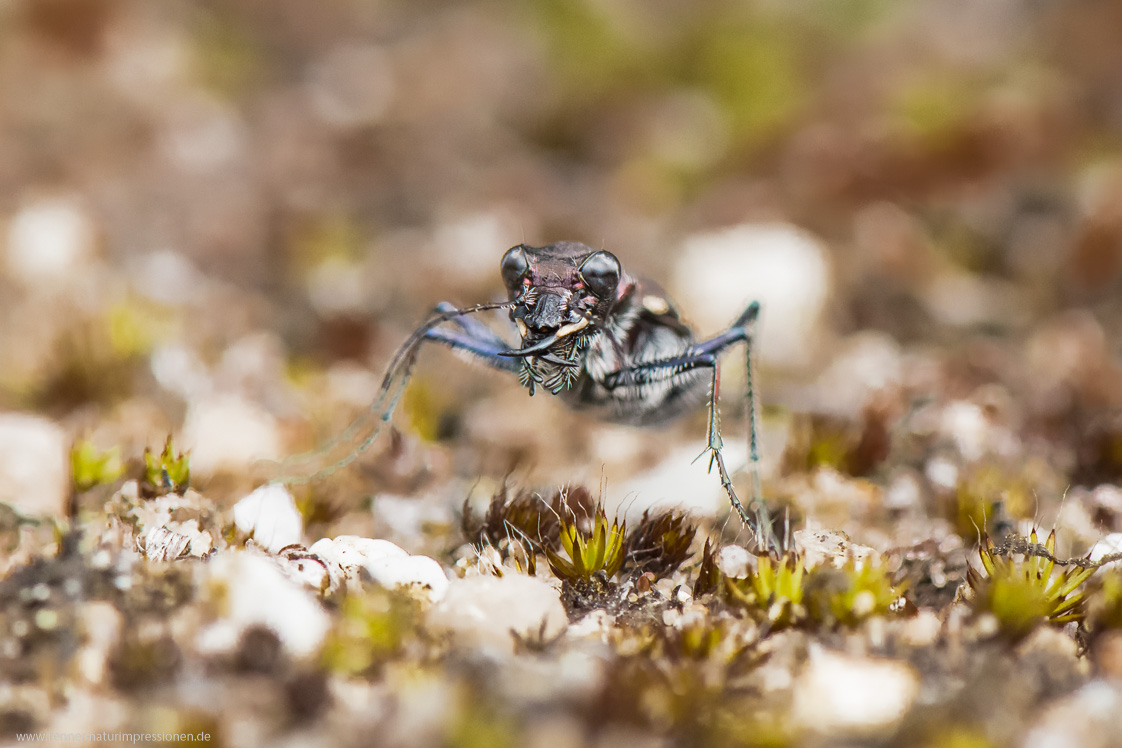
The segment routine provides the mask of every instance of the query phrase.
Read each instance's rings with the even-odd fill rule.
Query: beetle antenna
[[[265,463],[278,473],[270,482],[289,485],[303,484],[325,478],[352,463],[373,444],[390,420],[410,378],[421,344],[430,330],[454,318],[483,311],[513,307],[513,302],[495,302],[438,312],[417,328],[395,353],[388,366],[378,393],[368,408],[363,412],[338,436],[323,446],[311,451],[292,456],[282,461]],[[347,454],[333,463],[312,472],[300,471],[299,467],[325,461],[343,445],[352,445],[358,435],[365,431],[370,431],[358,445],[351,448]]]

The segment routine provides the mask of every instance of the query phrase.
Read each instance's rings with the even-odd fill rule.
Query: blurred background
[[[1122,452],[1119,324],[1122,260],[1122,5],[1105,0],[1064,3],[936,0],[549,0],[441,2],[426,0],[10,0],[0,6],[0,410],[41,412],[67,440],[82,434],[134,457],[172,432],[192,453],[192,470],[219,493],[222,477],[237,484],[257,456],[280,457],[327,440],[373,399],[386,360],[437,301],[472,304],[500,297],[498,258],[512,244],[578,240],[616,253],[630,271],[662,282],[700,333],[715,334],[754,297],[766,303],[760,354],[770,490],[825,526],[860,521],[853,490],[884,518],[914,512],[917,533],[932,512],[969,535],[979,515],[961,518],[962,493],[998,494],[1014,516],[1030,517],[1070,487],[1087,496],[1073,522],[1091,538],[1121,510]],[[530,401],[513,381],[431,352],[419,367],[392,438],[371,450],[360,489],[413,494],[452,476],[471,484],[529,465],[543,482],[651,479],[666,458],[685,463],[700,449],[705,416],[658,436],[589,424],[541,396]],[[818,467],[863,480],[829,513]],[[743,445],[742,406],[725,391],[729,442]],[[721,506],[718,486],[692,504]],[[629,483],[613,493],[621,503],[641,490]],[[448,488],[445,503],[458,504],[465,490]]]

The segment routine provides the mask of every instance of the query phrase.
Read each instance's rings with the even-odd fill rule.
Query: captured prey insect
[[[297,482],[323,476],[351,462],[372,443],[391,416],[407,383],[421,343],[434,340],[495,368],[516,374],[531,396],[541,388],[561,398],[570,406],[610,421],[643,426],[662,423],[681,415],[709,395],[707,453],[732,504],[763,550],[782,552],[786,544],[777,534],[760,489],[751,350],[753,328],[758,319],[759,305],[753,301],[725,332],[698,342],[665,295],[655,284],[629,276],[613,254],[575,242],[561,242],[541,247],[518,244],[503,255],[500,266],[509,301],[461,308],[444,303],[437,306],[435,315],[417,329],[394,355],[378,396],[364,419],[355,422],[334,444],[348,444],[371,418],[377,421],[371,433],[342,459],[313,476],[282,481]],[[719,355],[740,342],[747,349],[750,453],[754,494],[748,511],[737,496],[724,462],[718,407],[720,380]],[[487,326],[467,315],[490,309],[507,309],[521,336],[521,347],[511,348]],[[322,450],[285,461],[285,465],[324,455]]]

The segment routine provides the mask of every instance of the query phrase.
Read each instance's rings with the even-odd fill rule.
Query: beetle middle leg
[[[712,369],[708,414],[707,439],[706,451],[710,457],[710,472],[716,464],[722,485],[741,519],[756,535],[758,544],[766,550],[782,553],[787,545],[776,533],[773,520],[763,499],[760,485],[757,429],[753,382],[753,370],[751,353],[752,329],[759,315],[760,306],[754,301],[726,331],[708,340],[692,345],[680,355],[632,365],[613,372],[605,378],[604,384],[609,390],[624,386],[640,386],[679,378],[685,373],[704,368]],[[730,347],[743,342],[747,347],[750,466],[753,474],[753,497],[749,505],[752,515],[746,510],[736,493],[724,462],[719,411],[720,372],[719,355]]]

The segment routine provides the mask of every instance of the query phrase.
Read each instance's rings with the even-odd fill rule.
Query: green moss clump
[[[805,63],[802,53],[802,35],[797,27],[781,19],[760,17],[746,18],[733,16],[714,19],[714,26],[698,36],[699,45],[686,58],[692,60],[693,82],[713,96],[727,119],[735,141],[749,145],[758,145],[782,130],[805,106],[807,93]]]
[[[988,464],[974,469],[965,474],[957,484],[947,513],[960,537],[973,541],[979,534],[992,531],[996,523],[1009,517],[1020,518],[1031,516],[1035,503],[1033,486],[1021,476],[1014,475],[998,465]]]
[[[485,689],[466,682],[460,685],[458,702],[454,717],[450,720],[444,742],[446,748],[509,748],[522,744],[520,725],[501,706],[488,697]]]
[[[806,567],[801,555],[787,552],[777,560],[768,555],[758,556],[757,569],[747,577],[738,579],[725,578],[725,590],[727,598],[734,604],[745,609],[755,618],[774,630],[801,625],[809,619],[806,604]]]
[[[402,655],[418,624],[416,604],[406,598],[391,591],[379,588],[373,588],[360,594],[350,594],[343,599],[336,624],[325,642],[321,655],[321,662],[327,671],[344,676],[376,675],[382,665]]]
[[[548,546],[545,551],[550,567],[558,578],[571,583],[591,581],[594,576],[603,575],[609,580],[618,573],[625,559],[624,542],[626,535],[626,523],[614,518],[609,526],[603,507],[598,507],[590,531],[582,530],[578,521],[562,516],[558,542],[565,555]]]
[[[190,478],[189,452],[177,454],[174,449],[172,437],[169,436],[161,453],[157,455],[152,452],[150,448],[146,448],[144,455],[144,463],[145,467],[144,480],[141,487],[146,496],[154,496],[163,493],[184,493],[189,486]]]
[[[891,575],[884,564],[872,559],[861,562],[850,558],[842,567],[818,566],[811,571],[808,583],[808,607],[811,620],[826,625],[838,625],[852,628],[875,616],[889,614],[903,592],[903,586],[893,584]]]
[[[905,136],[918,143],[929,146],[940,146],[962,130],[976,110],[978,102],[980,89],[974,81],[959,79],[947,74],[938,74],[915,80],[895,93],[888,106],[890,116]]]
[[[78,441],[72,446],[70,456],[72,481],[75,490],[80,493],[90,490],[97,486],[113,483],[120,478],[124,470],[119,448],[113,448],[103,452],[97,449],[90,441],[84,439]]]
[[[852,558],[839,568],[826,563],[807,569],[802,555],[790,552],[777,559],[766,555],[758,557],[756,570],[743,579],[724,579],[724,594],[732,604],[745,610],[754,618],[772,630],[806,626],[834,626],[855,627],[874,616],[890,614],[902,594],[902,586],[894,584],[886,565],[875,560],[858,561]]]
[[[1011,641],[1019,641],[1046,622],[1056,626],[1083,619],[1086,600],[1085,590],[1080,588],[1095,573],[1096,567],[1083,568],[1076,566],[1058,569],[1054,559],[1056,540],[1054,530],[1043,545],[1039,546],[1037,533],[1034,529],[1028,539],[1028,552],[1016,554],[997,548],[987,535],[978,551],[983,571],[968,569],[968,583],[974,594],[975,611],[992,614],[996,618],[1000,634]],[[1041,547],[1051,558],[1038,553]]]

